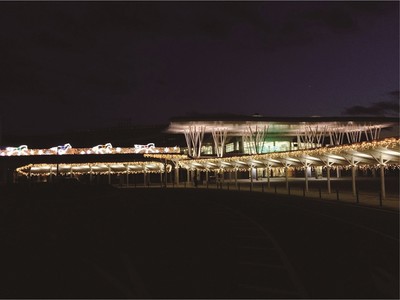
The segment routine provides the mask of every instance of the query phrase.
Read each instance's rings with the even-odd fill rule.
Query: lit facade
[[[275,152],[282,152],[317,148],[328,146],[336,146],[377,140],[383,137],[398,136],[398,119],[394,118],[377,117],[323,117],[293,118],[250,116],[234,116],[212,117],[208,116],[192,118],[173,118],[167,132],[184,135],[187,143],[187,155],[196,158],[210,155],[220,157],[243,154],[261,154]],[[387,134],[383,131],[397,130],[397,135],[392,133]]]

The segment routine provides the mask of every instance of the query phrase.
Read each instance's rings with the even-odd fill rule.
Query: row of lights
[[[184,167],[190,164],[207,165],[210,163],[213,164],[218,165],[222,163],[234,164],[240,161],[244,162],[246,165],[250,165],[257,161],[263,162],[264,161],[270,162],[276,160],[294,158],[311,157],[315,157],[317,158],[322,156],[327,157],[334,155],[346,154],[352,151],[360,152],[372,150],[389,149],[395,149],[396,151],[400,151],[400,139],[394,138],[387,138],[387,139],[380,141],[365,142],[348,145],[344,145],[331,147],[327,147],[309,150],[300,150],[284,152],[241,156],[228,157],[224,158],[203,158],[191,160],[184,160],[180,162],[180,166]]]
[[[58,164],[59,174],[63,175],[68,174],[82,175],[91,173],[96,175],[115,174],[123,174],[160,173],[164,173],[164,164],[153,161],[142,162],[138,161],[139,162],[122,162],[117,164],[115,163],[95,163],[85,164],[81,163],[69,164]],[[21,175],[28,176],[45,176],[56,175],[57,164],[30,164],[17,168],[16,172]],[[168,173],[172,171],[172,166],[168,163],[165,168]]]
[[[6,147],[5,150],[0,150],[0,156],[16,156],[39,155],[57,155],[70,154],[74,155],[79,154],[83,155],[86,154],[129,154],[152,153],[180,153],[180,148],[176,146],[174,147],[155,147],[155,143],[150,143],[146,145],[135,144],[133,148],[123,148],[119,147],[113,148],[112,144],[108,143],[95,146],[91,148],[74,148],[68,143],[66,144],[57,146],[46,149],[29,149],[27,145],[21,145],[17,147]]]

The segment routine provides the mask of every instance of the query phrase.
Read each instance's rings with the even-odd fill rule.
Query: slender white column
[[[225,128],[217,128],[212,130],[212,134],[214,142],[214,148],[217,155],[217,157],[223,157],[225,144],[227,136],[227,129]]]
[[[201,148],[205,130],[205,126],[189,126],[184,132],[185,138],[187,143],[189,155],[195,157],[199,157],[201,153]]]
[[[249,125],[246,131],[243,136],[243,137],[247,139],[249,144],[251,147],[253,154],[257,154],[261,153],[263,148],[264,148],[265,141],[268,134],[268,131],[269,125],[265,125],[261,127],[257,126],[253,127]]]

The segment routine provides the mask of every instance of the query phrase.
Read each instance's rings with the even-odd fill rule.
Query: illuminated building
[[[179,133],[185,136],[188,149],[188,155],[196,158],[206,155],[213,155],[219,157],[242,154],[258,154],[274,152],[280,152],[356,143],[364,141],[372,141],[391,136],[391,133],[385,135],[384,130],[398,128],[398,119],[394,118],[376,117],[294,117],[290,118],[284,117],[264,117],[257,115],[249,116],[231,115],[222,116],[205,116],[173,118],[168,129],[169,133]]]
[[[184,135],[188,147],[157,147],[152,143],[130,147],[113,147],[111,143],[101,144],[88,148],[75,148],[68,144],[52,147],[48,149],[31,149],[26,145],[5,148],[0,151],[0,157],[9,158],[27,158],[29,162],[16,168],[17,175],[29,178],[40,177],[50,180],[54,176],[89,176],[92,183],[92,176],[108,176],[108,183],[112,183],[112,176],[125,176],[128,185],[130,175],[142,174],[145,184],[152,174],[158,174],[160,183],[167,180],[167,174],[177,185],[181,182],[191,182],[194,177],[208,183],[210,173],[223,179],[227,173],[232,181],[232,173],[236,185],[239,174],[243,179],[249,179],[252,185],[254,179],[266,178],[269,184],[270,176],[285,178],[287,188],[289,179],[296,172],[304,173],[305,188],[308,192],[308,179],[311,175],[311,168],[316,176],[326,176],[328,192],[331,193],[330,180],[331,172],[336,171],[338,177],[342,169],[351,170],[353,193],[356,194],[356,182],[357,170],[363,169],[380,170],[381,182],[381,196],[385,198],[385,169],[398,170],[400,163],[400,141],[398,131],[399,121],[394,118],[341,117],[333,118],[320,117],[300,118],[293,118],[250,116],[224,116],[220,117],[173,118],[166,132]],[[34,162],[29,160],[30,156],[35,158]]]

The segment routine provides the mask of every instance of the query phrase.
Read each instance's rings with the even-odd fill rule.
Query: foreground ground
[[[289,196],[221,190],[191,189],[115,189],[108,187],[37,187],[4,190],[1,203],[0,236],[2,247],[0,278],[2,283],[0,298],[399,298],[399,212],[337,203],[328,203]]]

